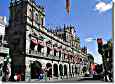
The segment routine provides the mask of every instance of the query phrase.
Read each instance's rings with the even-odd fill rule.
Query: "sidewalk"
[[[34,79],[30,79],[32,80],[27,82],[33,82],[42,83],[46,83],[44,82],[48,83],[46,82],[53,82],[60,81],[64,80],[62,81],[66,80],[64,81],[69,80],[79,80],[83,77],[74,77],[70,78],[71,77],[67,78],[59,79],[60,78],[56,79],[54,78],[50,80],[42,80]]]

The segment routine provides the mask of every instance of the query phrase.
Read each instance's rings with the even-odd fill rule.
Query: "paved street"
[[[56,80],[44,81],[40,81],[36,80],[31,82],[34,83],[38,82],[37,83],[39,82],[40,83],[55,83],[53,82],[58,83],[103,83],[104,81],[99,80],[95,80],[90,77],[84,77],[86,78],[82,77],[80,78],[73,78],[60,80]]]

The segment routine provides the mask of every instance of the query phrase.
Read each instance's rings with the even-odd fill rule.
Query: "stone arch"
[[[75,66],[75,74],[78,74],[78,67],[76,66],[77,64]]]
[[[64,65],[64,75],[67,75],[67,67],[68,66]]]
[[[59,66],[60,76],[63,76],[63,65],[61,63]]]
[[[52,64],[51,63],[47,63],[46,65],[47,71],[47,75],[48,77],[52,77]]]
[[[69,75],[72,75],[72,66],[73,65],[69,64]]]
[[[74,72],[74,65],[72,65],[72,75]]]
[[[31,63],[30,67],[31,65],[31,78],[33,79],[38,77],[38,74],[39,76],[42,72],[43,74],[42,65],[39,61],[33,61],[33,63]]]
[[[53,65],[54,75],[54,76],[58,77],[58,66],[59,65],[55,64]]]

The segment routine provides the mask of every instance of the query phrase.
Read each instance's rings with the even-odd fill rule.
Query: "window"
[[[61,51],[59,51],[59,59],[61,56]]]
[[[35,17],[36,21],[39,21],[38,14],[36,12]]]
[[[65,60],[65,55],[67,54],[64,54],[64,58]]]
[[[54,50],[54,56],[56,56],[56,52],[58,51]]]
[[[2,35],[0,35],[0,43],[2,43]]]
[[[32,19],[32,11],[33,10],[29,9],[29,15]]]
[[[47,48],[47,55],[51,54],[50,53],[50,50],[48,46]]]
[[[39,44],[37,49],[39,53],[40,51],[41,53],[42,46],[40,45]]]
[[[41,18],[41,23],[42,27],[44,24],[44,20],[45,19]]]
[[[32,43],[32,40],[30,44],[30,49],[33,50],[34,50],[35,45]]]

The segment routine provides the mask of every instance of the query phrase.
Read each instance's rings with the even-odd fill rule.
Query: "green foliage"
[[[88,53],[87,56],[88,56],[88,60],[92,63],[94,63],[94,58],[92,54]]]

